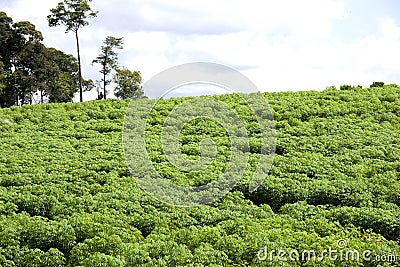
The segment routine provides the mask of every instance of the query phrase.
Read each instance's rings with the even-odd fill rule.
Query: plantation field
[[[224,266],[400,266],[400,86],[386,86],[382,88],[274,93],[264,94],[273,112],[276,135],[276,152],[269,173],[256,191],[249,190],[250,177],[260,156],[260,139],[262,134],[248,108],[236,94],[211,97],[227,104],[241,119],[248,132],[249,146],[249,162],[244,175],[228,194],[206,205],[183,207],[166,204],[151,196],[141,189],[127,166],[123,149],[122,134],[128,101],[108,100],[79,103],[28,105],[0,110],[0,267],[22,266]],[[184,127],[179,138],[180,150],[189,158],[197,159],[202,155],[199,146],[202,139],[210,137],[217,146],[215,161],[204,171],[192,173],[179,170],[171,164],[163,153],[160,132],[169,113],[179,104],[191,98],[175,98],[159,101],[148,119],[146,149],[155,169],[174,184],[187,186],[204,185],[214,180],[226,170],[230,155],[230,141],[222,126],[210,120],[199,119]],[[145,99],[136,101],[137,105],[147,105],[155,103]]]

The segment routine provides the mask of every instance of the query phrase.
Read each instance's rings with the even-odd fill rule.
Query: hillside
[[[207,205],[191,207],[178,207],[165,204],[151,197],[139,188],[126,165],[122,145],[122,133],[127,101],[108,100],[79,103],[28,105],[0,110],[0,266],[243,266],[378,266],[400,266],[400,87],[386,85],[384,88],[358,89],[343,91],[264,93],[274,114],[276,133],[276,155],[268,175],[261,186],[254,192],[249,192],[247,178],[242,180],[224,197]],[[175,183],[190,185],[207,183],[224,168],[229,155],[224,154],[229,143],[219,126],[206,121],[198,121],[182,133],[182,151],[189,156],[198,157],[199,131],[212,138],[218,146],[218,162],[207,173],[188,175],[173,169],[162,154],[159,139],[155,138],[148,145],[155,168]],[[150,122],[152,134],[157,134],[168,112],[185,99],[161,100]],[[235,95],[215,96],[231,106],[244,119],[248,118],[244,104],[236,103]],[[257,158],[257,129],[252,127],[252,121],[243,121],[250,134],[250,157]]]

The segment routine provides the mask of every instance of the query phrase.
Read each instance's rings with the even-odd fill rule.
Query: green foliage
[[[80,102],[84,101],[83,100],[83,85],[84,81],[83,81],[81,68],[80,49],[78,33],[79,29],[89,24],[87,19],[97,17],[97,12],[93,11],[90,6],[88,2],[91,2],[91,0],[66,0],[58,3],[57,7],[50,9],[51,14],[47,16],[48,23],[51,28],[56,26],[63,25],[66,27],[66,33],[71,31],[75,33],[76,45],[77,45],[78,67],[78,74],[80,97]]]
[[[351,90],[358,89],[362,89],[362,86],[361,85],[355,86],[345,84],[340,86],[340,90]]]
[[[12,64],[11,60],[13,56],[13,52],[15,47],[14,45],[13,38],[14,36],[13,21],[11,17],[8,17],[6,13],[2,11],[0,11],[0,59],[3,63],[3,69],[9,71],[11,68],[11,64]]]
[[[327,85],[326,90],[337,90],[336,86],[328,86]]]
[[[115,96],[120,99],[124,99],[128,98],[135,99],[142,98],[144,93],[141,85],[142,81],[141,75],[139,71],[131,71],[127,69],[117,69],[114,77],[114,81],[117,85],[114,90]]]
[[[7,75],[4,69],[4,64],[1,60],[1,56],[0,59],[0,95],[4,94],[3,93],[3,91],[6,87],[6,83],[5,85]]]
[[[92,18],[97,16],[97,12],[92,11],[90,6],[88,2],[91,2],[91,0],[66,0],[58,3],[57,7],[51,9],[51,14],[47,16],[48,22],[50,27],[52,27],[60,25],[64,25],[66,28],[66,32],[72,31],[77,32],[80,28],[88,25],[89,24],[87,20],[88,18]]]
[[[400,187],[399,182],[400,160],[399,126],[400,90],[397,86],[358,90],[327,90],[322,92],[270,93],[265,94],[274,112],[277,135],[277,154],[268,176],[256,192],[248,192],[250,176],[259,155],[259,130],[250,110],[237,95],[223,95],[214,97],[230,106],[243,121],[250,137],[249,166],[244,176],[231,192],[211,204],[186,208],[172,206],[161,203],[141,190],[127,168],[121,144],[123,122],[128,102],[113,99],[80,103],[57,103],[6,108],[0,110],[0,244],[0,266],[317,266],[397,266],[392,262],[378,262],[376,256],[400,253]],[[162,126],[173,109],[189,98],[173,98],[159,101],[148,119],[147,138],[146,143],[151,160],[157,169],[174,183],[189,185],[207,183],[221,172],[229,159],[231,142],[222,126],[210,119],[197,119],[184,126],[179,137],[179,146],[185,157],[200,158],[202,139],[212,139],[216,145],[216,158],[212,165],[200,175],[188,174],[175,169],[164,154],[160,141]],[[350,259],[333,261],[326,257],[319,262],[308,260],[280,261],[276,253],[280,250],[285,252],[311,250],[321,253],[330,248],[338,250],[338,240],[346,240],[345,250],[372,251],[371,261]],[[268,252],[277,251],[272,258],[259,259],[265,248]],[[141,99],[136,104],[154,104],[153,100]]]
[[[96,57],[97,58],[92,61],[92,65],[94,63],[100,64],[102,68],[100,71],[101,74],[103,74],[102,80],[103,84],[103,96],[106,100],[106,85],[110,84],[111,80],[106,78],[111,72],[112,70],[116,70],[118,67],[118,53],[114,49],[123,49],[123,38],[118,38],[109,36],[104,40],[104,44],[101,48],[101,54]]]
[[[3,38],[0,38],[0,60],[2,61],[0,74],[2,82],[2,89],[0,92],[0,106],[5,107],[17,104],[23,104],[28,102],[28,98],[31,98],[32,93],[37,90],[33,87],[37,84],[36,66],[40,65],[40,56],[43,46],[41,42],[43,39],[41,32],[37,31],[34,25],[26,21],[13,23],[12,19],[8,17],[6,13],[0,11],[0,34]]]
[[[78,91],[79,87],[78,79],[78,64],[76,58],[71,55],[67,55],[62,52],[57,50],[53,48],[48,49],[49,57],[52,61],[50,66],[46,66],[47,75],[57,75],[53,85],[49,90],[49,102],[69,102],[73,100],[74,94]]]
[[[384,82],[373,82],[370,86],[370,88],[379,87],[383,87],[384,86]]]
[[[341,85],[340,88],[340,90],[350,90],[354,88],[353,86],[344,84],[345,85]]]
[[[0,30],[2,37],[0,40],[1,47],[8,47],[4,50],[0,48],[0,106],[5,107],[16,105],[50,102],[65,102],[72,101],[74,94],[78,89],[78,65],[76,60],[73,56],[65,54],[57,49],[45,47],[42,43],[43,38],[41,33],[37,31],[34,25],[27,21],[14,23],[3,11],[0,15]]]

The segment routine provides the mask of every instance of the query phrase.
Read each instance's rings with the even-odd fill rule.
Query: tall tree
[[[111,71],[118,68],[118,54],[115,49],[123,49],[123,38],[118,38],[109,36],[104,40],[104,44],[101,48],[101,54],[94,59],[92,63],[96,63],[100,64],[102,68],[99,72],[104,75],[101,80],[103,83],[103,96],[106,100],[106,85],[110,84],[112,80],[107,78]]]
[[[13,48],[14,31],[13,26],[13,22],[12,18],[8,17],[6,13],[1,11],[0,12],[0,59],[3,63],[3,69],[7,71],[9,73],[11,73],[11,60]]]
[[[7,75],[5,71],[3,62],[1,60],[1,55],[0,57],[0,97],[3,93],[3,91],[6,87],[6,83],[5,85]]]
[[[144,93],[141,85],[142,81],[141,75],[139,71],[133,71],[133,72],[128,69],[117,69],[114,77],[114,81],[117,85],[114,90],[115,97],[122,99],[131,98],[135,99],[142,98]]]
[[[72,31],[75,35],[77,51],[78,61],[79,90],[80,92],[80,102],[84,101],[83,100],[83,83],[81,63],[79,41],[78,30],[83,27],[89,24],[87,20],[88,18],[92,18],[97,16],[97,12],[93,11],[88,3],[92,0],[65,0],[62,2],[58,3],[57,7],[50,10],[51,14],[47,16],[48,22],[50,27],[61,25],[66,26],[66,33]]]
[[[48,48],[46,52],[47,58],[47,65],[45,69],[45,74],[48,76],[53,76],[52,79],[47,81],[44,88],[49,102],[71,102],[73,98],[75,93],[79,90],[79,86],[78,65],[77,60],[74,56],[66,54],[54,48]]]
[[[72,101],[74,95],[79,89],[78,64],[76,58],[71,55],[67,55],[57,49],[45,47],[42,42],[43,38],[41,33],[35,27],[32,23],[25,21],[14,23],[4,12],[0,12],[0,107],[8,107],[14,105],[18,105],[48,102],[67,102]],[[90,85],[90,81],[83,81],[83,87],[88,88],[84,85]]]
[[[17,81],[15,84],[19,86],[18,97],[19,104],[32,104],[32,95],[37,90],[36,86],[38,82],[36,73],[36,69],[41,66],[43,61],[42,54],[45,47],[41,42],[43,41],[43,37],[40,31],[37,31],[35,25],[27,21],[22,21],[14,24],[15,43],[18,48],[14,63],[15,71],[13,74],[17,74]]]
[[[41,83],[43,79],[51,79],[48,77],[41,75],[42,70],[45,64],[45,59],[44,55],[46,47],[41,42],[43,38],[40,32],[36,31],[34,25],[28,22],[21,22],[14,24],[15,29],[16,41],[18,49],[13,62],[14,70],[12,74],[14,90],[17,96],[17,104],[21,105],[26,104],[33,104],[33,94],[38,91]]]
[[[3,89],[0,95],[0,106],[5,107],[22,104],[30,103],[31,95],[34,90],[35,80],[33,73],[33,66],[37,61],[42,46],[41,42],[43,39],[42,35],[31,22],[25,21],[14,23],[4,12],[0,12],[0,31],[1,35],[0,42],[0,57],[5,75],[5,84],[3,81]]]
[[[12,75],[14,79],[14,86],[17,90],[20,104],[27,104],[49,102],[69,102],[73,100],[74,95],[79,89],[78,66],[76,58],[71,55],[68,55],[54,48],[48,48],[40,43],[28,43],[18,56],[16,68]]]
[[[5,12],[0,11],[0,68],[3,70],[0,70],[1,74],[1,83],[0,88],[1,86],[0,97],[0,106],[5,107],[13,105],[13,101],[10,96],[11,91],[8,83],[9,77],[12,72],[12,68],[11,61],[12,56],[11,54],[13,50],[12,47],[13,33],[14,35],[12,24],[13,26],[13,22],[12,18],[8,17]]]

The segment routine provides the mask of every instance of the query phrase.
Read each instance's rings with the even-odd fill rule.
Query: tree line
[[[31,22],[27,21],[16,22],[4,12],[0,11],[0,107],[8,107],[18,105],[52,102],[72,102],[75,94],[79,92],[79,100],[83,102],[83,92],[92,90],[96,87],[95,82],[90,79],[83,79],[80,56],[79,29],[88,25],[87,19],[97,17],[97,12],[93,11],[88,3],[92,0],[65,0],[50,10],[50,14],[47,18],[50,27],[61,25],[66,26],[66,33],[71,32],[75,34],[77,53],[77,58],[72,55],[67,54],[55,48],[47,47],[43,44],[43,35]],[[102,77],[97,83],[102,83],[102,90],[98,90],[98,99],[105,99],[108,93],[106,88],[111,82],[115,82],[114,95],[119,98],[133,97],[138,98],[143,97],[142,80],[140,71],[131,71],[126,68],[119,66],[117,49],[123,49],[123,38],[108,36],[101,47],[101,52],[92,62],[100,65]]]

